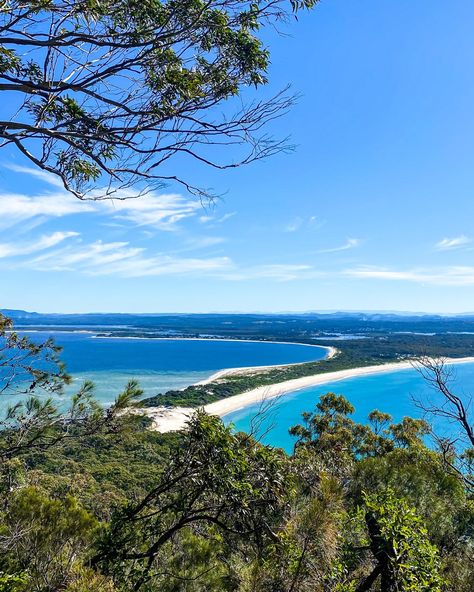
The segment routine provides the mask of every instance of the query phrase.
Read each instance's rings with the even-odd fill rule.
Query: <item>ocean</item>
[[[274,403],[268,411],[268,415],[259,425],[258,435],[264,443],[283,448],[289,453],[293,450],[295,439],[289,435],[288,431],[290,427],[301,422],[301,413],[313,411],[321,395],[330,392],[344,395],[356,409],[352,419],[363,423],[367,421],[368,414],[375,409],[391,414],[395,422],[400,421],[404,416],[421,417],[422,413],[415,404],[415,400],[440,400],[439,395],[429,387],[417,371],[411,368],[404,370],[400,370],[368,376],[361,376],[342,380],[285,394]],[[468,399],[470,394],[474,392],[474,363],[452,365],[452,387],[456,393]],[[252,420],[259,411],[261,404],[250,406],[227,415],[223,418],[226,424],[232,423],[237,431],[249,431]],[[452,434],[455,427],[439,420],[436,425],[437,429],[444,434]]]
[[[26,333],[32,339],[40,342],[51,335],[63,349],[61,357],[73,379],[73,383],[57,403],[65,405],[84,380],[92,380],[95,385],[95,396],[104,405],[111,404],[130,378],[138,379],[146,397],[181,388],[205,379],[220,369],[298,363],[322,359],[327,355],[327,350],[322,347],[283,343],[209,340],[110,338],[97,337],[93,332],[63,331],[39,331]],[[264,443],[280,447],[291,453],[295,440],[287,433],[290,427],[300,422],[303,411],[312,411],[321,395],[331,391],[345,396],[355,407],[354,420],[365,422],[369,412],[376,408],[391,414],[396,422],[408,415],[417,417],[422,416],[413,400],[436,397],[416,370],[408,369],[346,379],[289,393],[273,401],[267,417],[260,425],[260,436]],[[453,386],[459,394],[467,397],[471,386],[474,393],[474,363],[454,365]],[[260,408],[258,404],[234,412],[224,417],[226,424],[232,423],[236,430],[247,431]],[[13,402],[2,396],[0,407],[4,408]],[[442,428],[449,430],[449,425]]]

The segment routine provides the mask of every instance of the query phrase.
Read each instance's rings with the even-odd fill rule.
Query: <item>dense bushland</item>
[[[57,391],[68,378],[51,343],[38,347],[8,331],[12,326],[3,319],[1,363],[4,391],[12,397],[16,382],[4,379],[23,370],[22,396],[41,395],[9,410],[0,435],[0,590],[23,592],[221,591],[244,592],[360,592],[364,591],[471,592],[474,575],[474,510],[472,470],[473,442],[468,407],[447,388],[442,409],[459,427],[453,440],[436,439],[427,421],[408,418],[396,425],[387,414],[374,410],[363,425],[352,421],[353,406],[342,396],[329,392],[292,428],[296,446],[292,455],[260,444],[251,434],[235,433],[217,418],[198,411],[184,433],[163,435],[150,431],[146,418],[124,412],[141,394],[136,384],[131,383],[110,410],[104,411],[95,405],[90,384],[79,392],[68,411],[60,413],[43,397],[49,386]],[[427,377],[447,387],[442,367],[426,364]],[[46,370],[42,361],[46,357],[56,370]]]

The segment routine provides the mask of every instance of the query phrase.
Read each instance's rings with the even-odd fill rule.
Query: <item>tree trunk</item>
[[[395,575],[390,558],[393,551],[387,544],[387,542],[381,535],[380,529],[376,520],[371,514],[366,514],[366,522],[371,543],[370,546],[373,554],[378,563],[381,585],[380,592],[397,592],[397,585]]]

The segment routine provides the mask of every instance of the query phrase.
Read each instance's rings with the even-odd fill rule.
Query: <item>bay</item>
[[[22,332],[38,343],[50,336],[63,348],[61,357],[73,379],[73,385],[67,389],[64,398],[65,402],[84,380],[92,380],[96,386],[96,397],[104,405],[110,404],[130,379],[137,379],[147,397],[173,389],[179,389],[207,378],[215,372],[229,368],[275,365],[306,362],[322,359],[327,355],[327,348],[299,344],[250,341],[200,339],[177,339],[98,337],[92,332],[64,331],[38,331],[34,332]]]

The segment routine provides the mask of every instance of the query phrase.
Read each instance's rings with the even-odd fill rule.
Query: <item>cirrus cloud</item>
[[[322,254],[325,253],[334,253],[349,250],[357,247],[361,245],[361,240],[357,238],[348,238],[346,242],[341,245],[336,247],[319,250],[318,252]]]
[[[20,175],[30,176],[43,182],[50,190],[40,189],[29,194],[6,192],[0,193],[0,229],[5,229],[20,223],[34,220],[40,224],[50,219],[61,218],[66,216],[83,214],[99,216],[104,216],[136,226],[147,226],[164,231],[173,231],[178,229],[178,223],[186,218],[197,217],[202,210],[202,205],[198,200],[186,198],[176,193],[163,194],[150,190],[143,193],[121,190],[114,193],[114,197],[106,200],[98,199],[102,195],[99,191],[91,193],[90,199],[82,201],[74,197],[63,189],[55,177],[47,173],[30,168],[9,165],[8,167]]]
[[[231,268],[231,260],[226,257],[186,257],[172,256],[161,253],[150,253],[144,248],[135,247],[126,242],[104,242],[99,240],[92,243],[83,243],[79,240],[74,244],[59,249],[55,249],[23,262],[24,267],[38,271],[73,272],[93,276],[102,276],[137,277],[219,272]]]
[[[59,231],[48,235],[44,235],[35,240],[30,242],[10,243],[0,243],[0,258],[14,257],[31,254],[37,252],[49,249],[55,246],[69,238],[79,236],[78,232],[69,232]]]
[[[472,239],[464,235],[461,235],[456,237],[450,238],[445,238],[440,241],[435,245],[435,249],[441,251],[459,249],[464,247],[468,245],[472,242]]]
[[[345,270],[341,273],[345,276],[356,278],[395,281],[399,281],[442,286],[467,286],[474,285],[474,267],[470,266],[457,266],[428,268],[394,269],[366,266],[362,266],[357,268]]]

